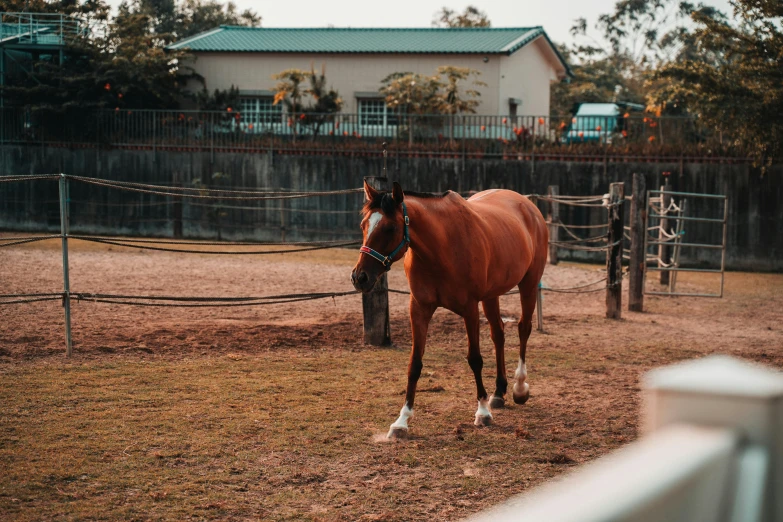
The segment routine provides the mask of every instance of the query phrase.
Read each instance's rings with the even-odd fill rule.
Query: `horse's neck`
[[[435,264],[448,250],[448,245],[444,244],[444,240],[455,235],[468,233],[455,205],[463,204],[463,201],[454,199],[455,195],[448,195],[441,198],[422,198],[416,197],[406,198],[410,222],[411,250],[419,257]]]

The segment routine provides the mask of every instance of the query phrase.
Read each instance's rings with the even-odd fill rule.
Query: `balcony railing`
[[[744,160],[749,154],[729,138],[691,117],[658,117],[642,114],[580,117],[564,116],[398,115],[382,124],[364,114],[288,114],[277,112],[114,110],[73,111],[66,116],[59,112],[42,110],[0,109],[0,142],[48,144],[56,146],[86,146],[164,150],[193,150],[362,155],[379,153],[381,142],[387,142],[390,153],[399,155],[530,160],[572,156],[585,159],[656,158],[663,160],[701,158]]]
[[[62,14],[6,12],[1,12],[0,17],[0,42],[5,43],[9,42],[27,45],[66,45],[69,41],[79,37],[87,37],[89,30],[87,24],[78,18]]]

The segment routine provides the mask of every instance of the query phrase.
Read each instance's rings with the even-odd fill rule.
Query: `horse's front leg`
[[[478,426],[485,426],[491,424],[492,420],[492,415],[489,408],[487,392],[484,387],[481,373],[483,368],[483,359],[480,353],[479,342],[479,320],[478,303],[471,303],[467,308],[464,317],[469,345],[468,356],[468,362],[474,374],[477,390],[478,408],[475,415],[475,420],[474,424]]]
[[[430,305],[421,305],[411,295],[410,308],[410,313],[413,343],[408,368],[408,378],[405,403],[398,418],[391,426],[387,438],[395,438],[404,437],[408,430],[408,421],[413,415],[414,402],[417,384],[423,367],[423,358],[429,323],[436,308]]]

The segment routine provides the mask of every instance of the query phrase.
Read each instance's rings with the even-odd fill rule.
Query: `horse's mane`
[[[394,213],[396,206],[391,192],[380,192],[370,201],[366,201],[360,213],[365,214],[372,210],[380,208],[385,214],[390,215]],[[404,195],[413,197],[429,199],[438,198],[438,199],[446,197],[451,191],[447,191],[440,194],[434,193],[408,191],[404,191]]]

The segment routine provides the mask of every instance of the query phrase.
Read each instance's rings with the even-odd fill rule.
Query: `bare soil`
[[[783,368],[783,274],[727,273],[725,299],[646,297],[646,313],[624,313],[621,321],[604,319],[604,293],[544,295],[545,334],[533,331],[527,357],[532,399],[524,406],[506,405],[489,428],[474,428],[475,386],[465,359],[467,348],[461,319],[446,311],[435,313],[409,441],[386,442],[383,436],[402,405],[410,338],[406,295],[390,294],[394,348],[381,349],[362,346],[361,298],[356,296],[293,304],[240,308],[150,308],[80,302],[73,304],[74,358],[65,359],[63,309],[58,301],[0,307],[0,510],[4,520],[83,519],[446,520],[461,518],[534,486],[634,439],[638,434],[640,377],[650,368],[711,353],[726,353]],[[349,273],[358,253],[340,250],[267,256],[228,256],[171,254],[72,242],[70,259],[72,291],[146,295],[242,296],[350,290]],[[0,249],[0,293],[57,292],[63,287],[59,241]],[[602,278],[603,266],[563,264],[546,268],[545,283],[554,288],[574,286]],[[680,289],[715,290],[719,282],[715,275],[682,274]],[[494,383],[494,356],[487,326],[482,327],[485,382]],[[506,357],[511,375],[519,349],[514,323],[507,327]],[[502,313],[515,322],[521,310],[517,295],[501,298]],[[403,271],[396,266],[390,274],[390,288],[408,290]]]

